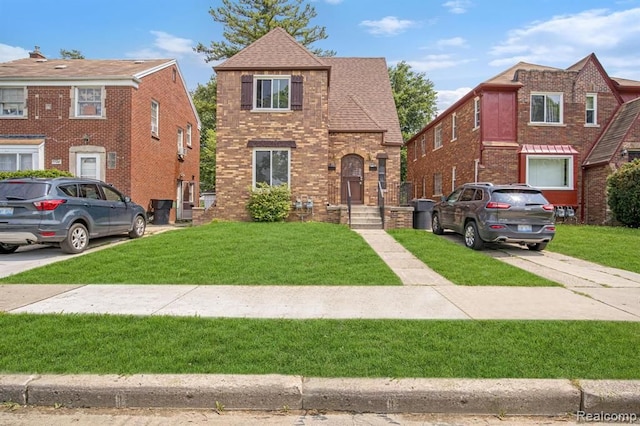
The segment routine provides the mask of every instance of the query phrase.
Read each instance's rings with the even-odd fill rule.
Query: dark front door
[[[364,199],[363,194],[364,182],[363,180],[364,176],[363,172],[364,168],[364,159],[358,155],[354,154],[350,154],[342,158],[341,167],[341,203],[346,204],[348,196],[348,188],[350,188],[352,204],[363,204]]]

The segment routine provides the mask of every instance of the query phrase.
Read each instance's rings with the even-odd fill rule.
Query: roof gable
[[[618,150],[635,121],[640,119],[640,98],[626,103],[621,106],[610,123],[597,141],[585,160],[583,165],[587,166],[611,161]]]
[[[214,70],[255,69],[294,69],[327,68],[321,59],[314,55],[298,42],[282,28],[277,27],[233,56],[214,68]]]

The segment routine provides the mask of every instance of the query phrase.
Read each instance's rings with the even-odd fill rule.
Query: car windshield
[[[7,181],[3,182],[0,182],[0,199],[7,200],[26,200],[43,197],[45,195],[49,192],[50,185],[48,183],[40,182],[12,181]]]
[[[492,200],[498,202],[507,203],[515,206],[538,205],[544,205],[549,203],[539,191],[530,191],[519,189],[508,189],[504,190],[494,191],[492,195]]]

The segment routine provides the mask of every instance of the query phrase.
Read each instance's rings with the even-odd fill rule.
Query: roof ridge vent
[[[42,63],[47,62],[47,59],[45,58],[39,58],[35,60],[37,61],[35,62]]]
[[[53,68],[56,69],[63,69],[67,68],[67,65],[63,64],[59,64],[61,65],[57,65]]]
[[[141,64],[145,62],[144,60],[135,60],[134,63],[137,64]]]

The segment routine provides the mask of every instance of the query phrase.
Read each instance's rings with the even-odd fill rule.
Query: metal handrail
[[[384,229],[385,221],[384,211],[385,203],[385,198],[382,186],[382,182],[378,181],[378,206],[380,210],[380,214],[382,223],[382,229]]]
[[[351,191],[350,187],[351,181],[347,181],[347,197],[348,217],[348,226],[351,227]]]

